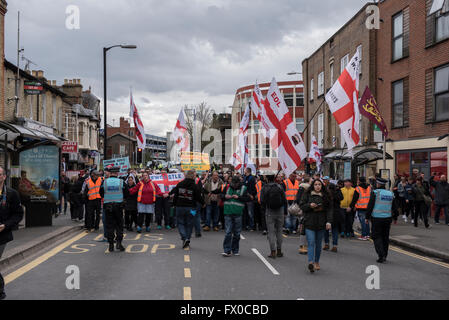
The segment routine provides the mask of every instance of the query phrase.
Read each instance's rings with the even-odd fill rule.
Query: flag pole
[[[384,134],[383,137],[383,169],[386,169],[386,139]]]

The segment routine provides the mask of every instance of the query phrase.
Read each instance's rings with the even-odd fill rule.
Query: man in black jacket
[[[20,198],[18,192],[5,186],[6,172],[3,167],[0,166],[0,258],[1,258],[7,243],[13,240],[13,236],[12,232],[13,228],[17,226],[23,217],[23,210],[20,202]],[[0,301],[6,297],[4,290],[4,279],[0,273]]]
[[[442,208],[445,215],[445,224],[449,226],[449,185],[447,181],[447,177],[445,175],[441,175],[440,179],[438,182],[434,180],[434,176],[431,177],[430,182],[431,186],[435,188],[435,207],[436,207],[434,220],[436,224],[439,224],[439,218]]]
[[[195,182],[195,172],[191,170],[186,173],[185,180],[181,181],[169,194],[174,195],[174,205],[176,209],[177,222],[180,235],[183,242],[183,248],[187,248],[190,246],[190,242],[193,226],[193,215],[200,214],[197,210],[197,202],[204,206],[204,200],[201,194],[201,192],[198,186]]]

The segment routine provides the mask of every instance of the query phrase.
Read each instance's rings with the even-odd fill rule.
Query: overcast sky
[[[287,71],[301,71],[301,61],[310,55],[362,7],[368,1],[360,0],[87,0],[9,0],[5,31],[5,53],[8,60],[16,64],[17,30],[17,10],[21,11],[21,46],[25,48],[24,56],[38,65],[30,68],[44,70],[46,79],[63,83],[64,79],[81,78],[85,89],[91,86],[94,93],[103,100],[103,80],[102,47],[118,44],[135,44],[139,48],[135,50],[114,49],[108,52],[108,122],[117,124],[120,116],[129,116],[129,89],[133,87],[134,97],[147,133],[165,136],[166,132],[173,129],[181,107],[185,104],[196,104],[205,101],[218,113],[231,111],[227,107],[232,105],[237,88],[256,82],[269,82],[274,75],[277,80],[295,80],[299,76],[286,76]],[[66,28],[66,9],[67,5],[77,5],[80,10],[80,30],[70,30]]]

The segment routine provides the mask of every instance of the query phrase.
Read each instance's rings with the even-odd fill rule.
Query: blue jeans
[[[251,201],[246,203],[247,208],[247,212],[249,221],[246,222],[247,226],[245,226],[250,228],[248,229],[255,229],[254,212],[254,202]]]
[[[319,263],[321,253],[321,249],[322,241],[324,236],[325,230],[320,230],[316,231],[308,229],[306,229],[306,234],[308,245],[308,262],[311,263]]]
[[[362,237],[366,237],[370,235],[370,227],[368,222],[368,224],[365,222],[366,218],[366,211],[364,210],[358,210],[357,212],[360,222],[362,230]]]
[[[242,228],[242,216],[238,215],[225,215],[225,232],[226,232],[223,244],[224,252],[227,253],[231,253],[231,251],[235,254],[239,252],[239,247],[240,235]]]
[[[332,225],[332,230],[331,228],[332,236],[332,242],[333,246],[338,246],[339,232],[339,226],[337,225]],[[327,229],[325,232],[324,230],[324,240],[325,244],[329,244],[330,243],[330,239],[329,232]]]
[[[206,212],[207,210],[206,221],[206,226],[211,227],[218,227],[219,217],[219,210],[217,202],[211,202],[211,204],[209,205],[207,205]],[[211,221],[212,219],[213,226],[211,225]]]
[[[297,217],[289,214],[285,217],[285,228],[289,230],[291,232],[296,231],[297,227]]]
[[[196,209],[197,208],[183,207],[176,207],[176,212],[178,228],[182,240],[190,240],[192,232],[193,226],[193,221],[194,217],[192,216],[191,211]],[[198,211],[197,214],[199,214]]]

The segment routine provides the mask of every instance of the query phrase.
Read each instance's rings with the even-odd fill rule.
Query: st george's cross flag
[[[311,149],[309,153],[309,162],[311,160],[316,162],[317,170],[317,172],[320,172],[321,162],[321,153],[319,149],[317,141],[314,135],[312,135],[312,139]]]
[[[183,109],[181,109],[180,113],[173,132],[173,138],[174,136],[176,146],[182,151],[190,151],[190,143],[187,132],[187,125],[185,120],[184,115]]]
[[[277,145],[278,160],[282,169],[287,176],[297,170],[301,163],[307,156],[307,152],[302,138],[293,121],[287,106],[277,84],[275,78],[273,78],[263,106],[261,117],[261,121],[266,129],[270,129],[270,138],[272,146]]]
[[[146,143],[146,138],[144,128],[144,126],[139,115],[137,108],[134,103],[133,98],[132,91],[130,94],[130,117],[132,117],[134,121],[135,131],[137,142],[138,147],[145,151]]]
[[[260,120],[261,116],[261,112],[264,101],[264,99],[261,91],[257,83],[256,84],[252,93],[251,98],[251,109],[255,115],[256,119]]]
[[[348,150],[352,150],[360,141],[360,130],[359,125],[360,117],[360,113],[358,105],[359,89],[360,61],[359,52],[358,50],[333,86],[325,96],[326,101],[336,121],[340,127],[343,138],[347,144]]]

